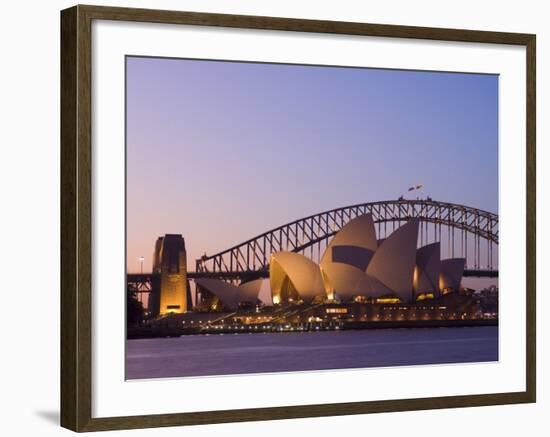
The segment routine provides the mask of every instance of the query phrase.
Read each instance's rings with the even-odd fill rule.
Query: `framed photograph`
[[[481,31],[88,6],[76,6],[61,12],[61,425],[76,432],[535,402],[535,35]]]

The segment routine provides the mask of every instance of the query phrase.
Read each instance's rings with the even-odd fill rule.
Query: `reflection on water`
[[[216,375],[351,368],[494,361],[498,361],[498,327],[490,327],[403,329],[286,333],[207,335],[184,336],[177,338],[127,340],[126,379]]]

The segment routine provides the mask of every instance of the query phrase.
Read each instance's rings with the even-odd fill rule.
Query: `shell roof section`
[[[322,266],[326,263],[338,261],[334,258],[333,247],[338,246],[351,246],[364,249],[369,252],[374,253],[378,248],[374,222],[371,214],[363,214],[347,222],[336,234],[329,243],[322,257],[320,264]]]
[[[358,295],[379,296],[392,292],[376,279],[367,275],[364,271],[352,265],[341,263],[326,263],[322,268],[323,277],[326,289],[327,295],[330,296],[335,294],[338,298],[345,300],[349,300]]]
[[[246,302],[255,304],[257,302],[260,289],[262,285],[263,279],[254,280],[243,284],[238,287],[227,282],[221,280],[209,278],[199,278],[195,280],[197,285],[218,297],[224,306],[225,307],[232,310],[236,309],[240,303]]]
[[[416,259],[416,250],[418,237],[419,223],[418,219],[412,219],[396,230],[385,239],[374,255],[367,268],[366,273],[370,276],[374,277],[391,290],[403,301],[410,301],[413,287],[413,276]]]
[[[441,265],[440,254],[440,243],[436,242],[419,248],[416,253],[416,268],[413,286],[416,293],[432,292],[437,294],[439,291],[439,282]]]
[[[455,290],[460,288],[461,282],[465,267],[466,262],[465,258],[452,258],[441,261],[440,286],[441,290],[449,288],[455,289]]]
[[[278,252],[271,255],[270,266],[270,285],[274,302],[280,301],[282,289],[285,279],[288,278],[291,282],[296,291],[303,300],[309,300],[321,295],[325,295],[325,291],[319,266],[308,258],[300,254],[289,252]]]

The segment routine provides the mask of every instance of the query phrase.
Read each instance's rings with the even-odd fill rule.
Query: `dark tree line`
[[[127,290],[127,326],[137,326],[141,325],[144,317],[144,311],[143,304],[139,300],[137,296],[137,292],[129,287]]]

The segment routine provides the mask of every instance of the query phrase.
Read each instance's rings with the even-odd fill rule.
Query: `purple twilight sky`
[[[194,271],[194,260],[204,253],[212,254],[289,221],[336,207],[371,201],[395,199],[416,183],[424,183],[424,197],[467,205],[498,213],[498,77],[493,75],[424,72],[392,70],[127,57],[127,264],[129,272],[139,272],[139,256],[145,256],[144,271],[150,271],[154,241],[164,233],[182,233],[186,241],[189,268]]]

